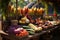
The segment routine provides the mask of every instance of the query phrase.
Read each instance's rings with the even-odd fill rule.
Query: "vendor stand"
[[[31,9],[25,7],[25,8],[20,8],[20,7],[18,7],[18,5],[16,5],[16,10],[15,10],[13,5],[10,5],[8,6],[9,9],[11,7],[11,9],[6,11],[8,11],[8,13],[11,13],[11,15],[10,14],[5,15],[6,20],[3,20],[3,30],[4,30],[4,32],[6,32],[6,34],[2,35],[3,38],[5,38],[6,40],[40,40],[40,38],[41,36],[47,36],[48,38],[45,39],[48,40],[50,36],[50,34],[53,30],[58,29],[60,25],[59,24],[60,24],[60,21],[59,20],[53,20],[53,21],[50,21],[50,19],[53,19],[54,17],[57,17],[56,14],[54,14],[54,17],[53,16],[50,16],[48,15],[47,16],[45,15],[45,17],[43,17],[43,15],[45,10],[44,10],[44,8],[31,8]],[[18,26],[23,28],[16,28],[16,30],[14,30],[14,32],[12,32],[12,34],[10,34],[10,31],[13,31],[13,30],[11,30],[11,29],[13,29],[13,27],[15,27],[15,26],[17,27]],[[12,27],[9,32],[9,27]],[[16,4],[18,3],[17,0],[16,0]],[[46,14],[49,13],[46,11]],[[3,16],[3,19],[4,19],[4,16]],[[16,26],[16,23],[17,23],[17,26]],[[47,6],[47,5],[44,5]],[[12,20],[12,23],[11,23]],[[14,15],[12,16],[12,15]],[[11,24],[13,24],[11,25]],[[18,32],[18,31],[20,31]],[[21,31],[23,31],[21,32]],[[14,32],[16,32],[14,33]],[[22,33],[22,32],[24,32]],[[44,37],[43,38],[44,39]],[[52,39],[50,38],[50,39]],[[47,9],[47,8],[46,8]],[[55,13],[55,12],[54,13]],[[15,13],[15,14],[14,14]],[[20,26],[19,25],[20,25]],[[18,29],[19,29],[19,30]],[[18,31],[17,31],[18,30]],[[20,33],[19,32],[20,32]],[[14,33],[14,34],[13,33]],[[16,33],[16,34],[15,34]],[[8,34],[8,35],[7,34]],[[46,35],[45,35],[46,34]],[[3,40],[4,40],[4,39]]]

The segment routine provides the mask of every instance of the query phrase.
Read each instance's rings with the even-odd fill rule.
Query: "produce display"
[[[24,37],[29,35],[29,34],[25,29],[21,28],[16,28],[12,27],[8,30],[10,30],[9,33],[17,36]],[[16,27],[17,27],[17,26],[16,25]]]
[[[27,31],[19,25],[18,26],[18,21],[16,20],[11,20],[11,25],[8,29],[8,33],[11,34],[22,37],[28,36],[29,35],[28,31]]]
[[[22,8],[18,6],[17,10],[19,15],[29,15],[27,14],[32,15],[43,15],[44,11],[44,9],[42,8],[38,9],[40,8],[30,8],[32,9],[26,8],[27,7]],[[9,11],[15,13],[16,11],[16,7],[15,9],[14,5],[8,5],[8,7]]]
[[[15,0],[16,2],[13,3],[13,2],[9,2],[9,1],[5,2],[5,4],[3,3],[2,7],[3,6],[3,8],[1,8],[1,13],[4,13],[2,14],[2,19],[3,21],[2,21],[2,24],[3,24],[4,28],[3,29],[4,32],[6,32],[8,35],[6,36],[6,35],[2,35],[3,36],[3,38],[7,38],[7,40],[13,40],[14,39],[14,40],[26,40],[26,39],[29,39],[29,40],[38,40],[39,39],[40,40],[40,37],[41,37],[40,35],[42,35],[42,38],[43,40],[46,40],[46,37],[43,36],[47,36],[48,38],[47,39],[49,39],[51,36],[53,36],[53,35],[56,30],[55,29],[57,29],[57,25],[60,26],[60,19],[58,19],[58,15],[57,12],[56,12],[57,10],[54,9],[55,6],[52,6],[52,4],[54,5],[53,3],[48,2],[48,4],[42,0],[42,1],[39,2],[35,2],[35,4],[33,2],[28,2],[29,0],[24,0],[22,1],[22,0]],[[27,6],[31,5],[31,8],[28,8]],[[53,15],[52,12],[49,12],[54,10]],[[24,1],[26,1],[25,3]],[[50,10],[49,8],[51,8]],[[41,4],[41,3],[43,3]],[[19,4],[21,4],[19,5]],[[43,6],[44,5],[44,7]],[[4,7],[4,6],[6,6]],[[23,7],[23,6],[25,6]],[[60,28],[58,27],[58,28]],[[44,34],[44,33],[46,33]],[[54,38],[52,37],[52,38]],[[12,1],[12,0],[11,0]],[[31,0],[32,1],[32,0]],[[36,1],[36,0],[35,0]],[[38,0],[39,1],[39,0]],[[23,3],[24,2],[24,3]],[[29,4],[28,3],[29,3]],[[28,5],[27,4],[28,4]],[[7,5],[8,5],[8,6]],[[27,5],[27,6],[26,6]],[[50,7],[51,6],[51,7]],[[52,10],[53,9],[53,10]],[[51,14],[50,14],[51,13]],[[54,31],[54,32],[53,32]],[[52,32],[52,33],[51,33]],[[42,35],[43,34],[43,35]],[[52,34],[52,35],[51,35]],[[50,36],[51,35],[51,36]],[[44,37],[44,38],[43,38]],[[4,39],[3,40],[4,40]]]
[[[29,33],[25,30],[23,29],[18,32],[21,32],[15,35],[17,36],[24,37],[29,35]]]
[[[20,25],[18,28],[14,28],[18,26],[15,26],[14,27],[12,26],[11,29],[10,29],[12,33],[14,33],[17,36],[23,37],[28,35],[33,35],[42,31],[42,30],[44,30],[44,29],[52,28],[53,27],[53,25],[56,25],[60,23],[58,20],[55,20],[55,21],[50,21],[51,19],[53,20],[52,18],[57,16],[57,14],[55,13],[53,14],[53,16],[46,15],[44,16],[44,19],[40,18],[43,17],[44,14],[44,11],[45,11],[44,8],[41,8],[39,9],[39,8],[32,8],[30,9],[25,7],[24,8],[21,8],[19,7],[17,8],[17,13],[15,13],[16,11],[13,5],[12,6],[10,6],[9,10],[10,10],[10,12],[12,12],[16,14],[20,14],[18,16],[22,16],[21,19],[19,19],[17,24]],[[27,25],[23,25],[23,24],[27,24]],[[9,30],[8,31],[10,32]],[[18,17],[19,18],[19,17]],[[15,23],[15,22],[14,22]],[[19,24],[18,23],[19,23]],[[22,25],[22,26],[21,25]]]

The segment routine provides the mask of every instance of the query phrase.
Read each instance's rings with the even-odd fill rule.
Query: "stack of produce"
[[[35,30],[31,28],[28,26],[24,26],[22,27],[28,31],[30,35],[35,34]]]
[[[31,23],[30,22],[29,27],[35,30],[36,31],[41,31],[42,29],[42,27],[38,27],[35,25]]]
[[[27,26],[23,26],[23,28],[27,30],[29,33],[29,34],[33,35],[31,34],[35,34],[36,30],[38,32],[42,31],[43,28],[42,27],[38,27],[35,25],[31,23]]]
[[[19,25],[18,26],[18,21],[16,20],[11,20],[11,24],[9,28],[8,29],[8,33],[11,34],[22,37],[24,37],[30,34],[23,28]]]
[[[15,32],[18,32],[19,31],[19,33],[18,34],[16,34],[16,36],[25,37],[25,36],[28,36],[29,34],[25,29],[22,29],[20,28],[20,29],[15,30]],[[19,30],[20,30],[20,31]]]
[[[22,20],[19,20],[19,24],[20,23],[26,24],[24,23],[29,23],[29,20],[26,16],[20,19]]]
[[[29,14],[30,15],[36,15],[34,14],[39,15],[43,15],[44,11],[44,9],[42,8],[38,9],[40,8],[30,8],[32,9],[26,8],[27,7],[22,8],[18,6],[17,11],[18,14],[23,15]],[[10,5],[9,4],[8,9],[10,12],[10,13],[14,12],[12,13],[16,13],[16,7],[15,9],[14,5]]]
[[[19,28],[15,29],[11,28],[12,30],[9,31],[13,31],[11,32],[13,33],[9,32],[10,33],[17,36],[22,37],[28,36],[29,34],[25,29],[21,28]]]

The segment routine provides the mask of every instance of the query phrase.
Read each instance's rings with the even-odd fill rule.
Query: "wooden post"
[[[17,9],[18,5],[18,0],[16,0],[16,14],[15,15],[17,20],[17,14],[18,16],[17,11],[18,13]]]

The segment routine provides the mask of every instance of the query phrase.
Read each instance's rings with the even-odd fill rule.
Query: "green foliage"
[[[1,3],[1,8],[3,12],[6,12],[7,10],[8,2],[9,4],[10,0],[2,0]]]

